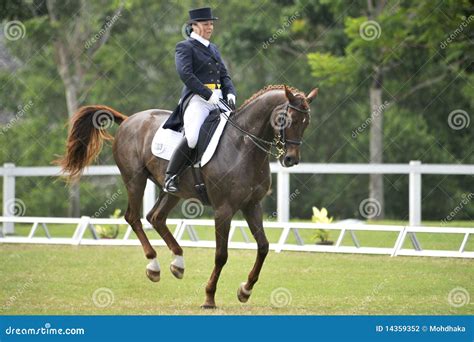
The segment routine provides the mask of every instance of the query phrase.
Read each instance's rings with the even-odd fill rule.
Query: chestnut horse
[[[237,211],[241,210],[258,245],[256,260],[246,282],[239,285],[237,296],[242,303],[247,301],[256,282],[269,249],[269,245],[263,227],[261,201],[271,186],[269,155],[272,147],[277,147],[281,153],[277,157],[285,168],[299,163],[301,139],[310,119],[309,103],[317,96],[318,89],[314,89],[307,95],[293,88],[278,85],[266,87],[255,94],[230,116],[214,156],[202,169],[203,178],[206,185],[209,199],[215,214],[215,237],[216,241],[215,266],[205,289],[206,299],[202,308],[216,308],[215,295],[218,279],[228,257],[228,241],[231,219]],[[113,154],[128,192],[128,207],[124,216],[137,236],[149,261],[146,268],[146,276],[156,283],[160,278],[160,268],[155,251],[144,232],[140,219],[143,194],[148,178],[162,189],[168,161],[154,156],[151,151],[151,144],[155,133],[163,122],[169,117],[170,111],[156,109],[143,111],[128,117],[107,106],[98,105],[81,107],[71,119],[65,156],[57,161],[70,180],[78,180],[83,169],[95,159],[101,150],[103,139],[113,139],[105,130],[114,122],[120,125],[114,137]],[[180,192],[172,194],[161,191],[158,199],[146,218],[166,243],[174,255],[169,269],[176,278],[181,279],[184,274],[183,250],[166,225],[167,216],[182,198],[192,198],[197,196],[189,167],[180,177]]]

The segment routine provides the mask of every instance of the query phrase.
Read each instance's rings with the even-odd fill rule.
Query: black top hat
[[[199,8],[190,10],[189,13],[190,18],[189,22],[198,21],[218,20],[218,18],[212,16],[212,12],[210,7],[206,7],[202,8]]]

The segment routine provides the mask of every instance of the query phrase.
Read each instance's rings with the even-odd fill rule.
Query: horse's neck
[[[285,102],[286,98],[283,91],[279,90],[271,90],[257,97],[235,114],[235,122],[243,129],[250,133],[251,133],[260,138],[268,140],[272,140],[274,135],[274,130],[271,124],[271,114],[275,107]]]

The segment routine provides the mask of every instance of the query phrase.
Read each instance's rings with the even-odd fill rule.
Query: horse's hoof
[[[149,279],[153,282],[159,282],[160,280],[160,271],[154,271],[147,269],[146,270],[146,274]]]
[[[217,306],[214,304],[208,304],[206,303],[201,305],[201,309],[217,309]]]
[[[176,266],[172,264],[170,266],[171,273],[178,279],[182,279],[184,276],[184,269]]]
[[[245,283],[241,283],[241,284],[238,289],[237,294],[238,300],[242,303],[246,303],[248,300],[251,294],[251,291],[247,291],[244,287]]]

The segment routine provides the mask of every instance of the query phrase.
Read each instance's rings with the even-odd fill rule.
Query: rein
[[[224,112],[221,112],[227,120],[229,122],[242,133],[249,137],[252,142],[260,149],[266,153],[269,154],[277,159],[281,157],[286,151],[286,144],[302,145],[302,140],[296,140],[286,139],[285,128],[285,124],[288,117],[288,110],[289,108],[293,109],[302,113],[308,113],[311,111],[308,109],[302,109],[294,106],[288,103],[283,114],[285,121],[281,126],[278,134],[274,136],[274,140],[270,141],[263,139],[243,129],[235,122]],[[229,106],[224,100],[220,99],[220,102],[233,112]],[[276,153],[272,151],[273,146],[277,151]],[[267,145],[268,147],[264,146]]]

